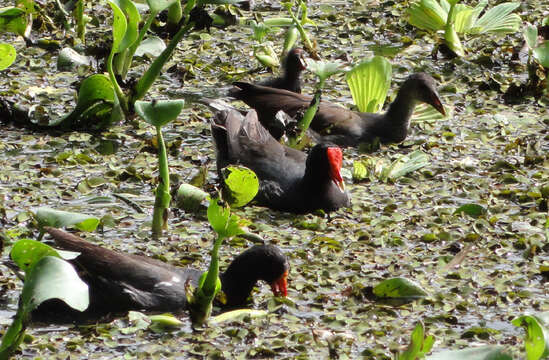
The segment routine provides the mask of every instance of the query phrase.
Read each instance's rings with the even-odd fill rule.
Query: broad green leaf
[[[59,53],[57,61],[57,68],[60,70],[68,70],[75,69],[79,66],[89,66],[92,60],[88,57],[80,54],[71,48],[67,47],[62,49]]]
[[[405,278],[393,278],[381,282],[373,288],[373,292],[377,297],[384,298],[419,298],[427,296],[427,294],[419,285],[412,281]]]
[[[543,67],[548,68],[549,68],[549,41],[544,41],[543,44],[538,47],[533,49],[533,54],[536,59]]]
[[[159,56],[166,47],[164,41],[160,38],[156,36],[150,36],[141,42],[137,48],[134,55],[138,57],[146,55],[150,56],[151,58],[155,58]]]
[[[393,181],[409,173],[419,169],[429,164],[429,156],[420,150],[417,150],[409,154],[400,156],[388,166],[384,167],[381,171],[379,178],[383,181],[389,180]]]
[[[444,36],[446,44],[454,53],[460,57],[463,57],[465,54],[458,35],[457,34],[452,23],[448,23],[446,26]]]
[[[370,112],[372,113],[380,111],[386,97],[390,85],[392,70],[391,64],[383,57],[379,56],[375,56],[367,60],[363,61],[359,64],[351,69],[346,75],[346,80],[351,92],[355,104],[361,112]]]
[[[95,230],[99,223],[99,218],[83,214],[56,210],[45,207],[41,207],[36,212],[35,216],[40,226],[48,226],[60,228],[63,227],[74,226],[80,230],[89,232]]]
[[[292,26],[294,23],[292,18],[282,17],[275,17],[277,18],[272,18],[264,19],[263,22],[266,26],[271,27],[273,27]]]
[[[184,104],[184,100],[162,100],[160,101],[154,101],[150,102],[140,101],[136,101],[135,108],[136,113],[146,122],[156,127],[161,127],[173,120],[176,119],[183,108]]]
[[[0,43],[0,71],[5,69],[11,65],[15,60],[16,56],[16,51],[14,47],[10,44],[4,43]]]
[[[411,121],[415,123],[436,121],[446,119],[452,117],[453,109],[448,106],[444,106],[444,108],[446,115],[443,115],[430,105],[425,103],[421,103],[416,106],[412,115]]]
[[[549,314],[548,312],[535,315],[527,315],[519,317],[513,320],[512,324],[518,327],[524,327],[526,331],[525,345],[527,360],[533,360],[544,359],[549,356],[549,330],[548,326]]]
[[[509,2],[500,4],[486,11],[486,13],[474,23],[470,33],[475,34],[480,34],[488,32],[498,33],[502,34],[518,32],[521,22],[520,16],[516,14],[512,14],[510,13],[520,6],[520,2]]]
[[[12,32],[22,36],[24,35],[27,25],[27,19],[25,11],[22,9],[14,7],[10,7],[6,8],[0,8],[0,32]]]
[[[225,234],[229,219],[230,215],[230,208],[226,205],[218,198],[215,198],[210,200],[207,212],[208,220],[210,224],[216,233],[220,235]]]
[[[448,10],[443,9],[439,3],[435,0],[421,0],[412,4],[409,9],[408,12],[409,17],[408,22],[412,25],[421,29],[433,31],[433,32],[444,29],[446,23]]]
[[[463,33],[472,26],[473,20],[472,22],[473,8],[463,4],[459,4],[455,7],[453,19],[454,23],[454,28],[457,33]]]
[[[251,170],[245,167],[239,166],[230,166],[223,169],[223,175],[225,184],[224,199],[229,203],[231,207],[240,207],[245,205],[255,197],[259,189],[259,182],[255,173]]]
[[[199,188],[189,184],[181,184],[177,190],[176,199],[177,207],[190,212],[197,212],[200,208],[205,200],[209,198],[209,194]]]
[[[322,83],[329,77],[337,73],[343,72],[342,65],[339,61],[318,61],[311,59],[307,59],[307,68],[319,78],[319,82]]]
[[[11,258],[18,266],[21,269],[27,273],[42,257],[49,256],[60,257],[57,251],[51,247],[41,242],[29,239],[23,239],[15,243],[10,253]]]
[[[182,326],[184,323],[177,318],[171,314],[160,314],[156,315],[151,315],[147,317],[151,320],[151,327],[171,328],[178,327]]]
[[[29,312],[33,310],[44,301],[55,298],[63,301],[68,305],[76,310],[83,311],[88,307],[89,303],[88,286],[79,278],[77,273],[71,264],[59,258],[50,256],[46,256],[38,261],[26,277],[25,282],[21,296],[21,301],[25,309]]]
[[[216,325],[224,322],[231,321],[239,321],[245,318],[253,318],[264,317],[268,315],[268,312],[264,310],[246,309],[239,309],[235,310],[229,311],[213,317],[209,320],[209,325]]]
[[[427,357],[426,360],[497,360],[512,360],[512,357],[504,352],[504,350],[502,346],[489,345],[475,348],[460,350],[450,350],[437,353]]]
[[[120,45],[121,45],[126,33],[127,27],[127,21],[125,16],[123,12],[120,8],[116,3],[112,1],[108,1],[113,11],[113,21],[112,30],[113,40],[111,52],[116,54],[123,50]]]
[[[525,40],[527,44],[530,49],[534,49],[537,45],[538,39],[538,31],[537,26],[531,25],[532,24],[527,24],[526,28],[524,30],[523,35]]]
[[[486,213],[487,212],[485,208],[480,205],[472,203],[470,204],[466,204],[461,206],[457,209],[454,212],[454,214],[464,213],[472,217],[478,217]]]
[[[283,54],[287,54],[295,45],[299,39],[299,31],[296,26],[290,26],[287,31],[284,39],[283,50],[282,49]]]
[[[178,0],[147,0],[148,5],[151,10],[151,12],[156,14],[166,9],[172,5],[177,1],[180,1]]]
[[[115,121],[113,114],[114,104],[116,99],[113,85],[107,76],[102,74],[95,74],[85,79],[82,83],[79,90],[77,103],[75,109],[70,113],[60,118],[50,122],[49,126],[58,126],[65,129],[77,128],[96,129],[102,129],[107,127]]]
[[[124,33],[123,37],[118,45],[117,52],[122,52],[128,48],[137,40],[139,31],[138,27],[141,19],[139,13],[137,9],[131,0],[112,0],[124,14],[126,18],[126,29]]]

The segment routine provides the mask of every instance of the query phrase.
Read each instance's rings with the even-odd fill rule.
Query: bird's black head
[[[288,70],[292,69],[292,70],[300,72],[306,69],[307,65],[305,59],[305,51],[300,48],[292,48],[288,53],[286,57],[284,67]]]
[[[425,73],[417,73],[410,75],[401,87],[401,91],[410,94],[415,100],[429,104],[435,108],[439,112],[444,115],[446,115],[445,111],[436,88],[436,82],[431,76]]]

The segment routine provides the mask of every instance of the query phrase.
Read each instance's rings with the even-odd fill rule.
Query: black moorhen
[[[410,118],[416,105],[420,102],[428,103],[445,116],[445,112],[437,92],[434,79],[425,73],[417,73],[410,76],[401,86],[396,98],[390,105],[386,113],[380,114],[355,112],[326,101],[321,101],[318,111],[311,124],[311,129],[317,132],[322,141],[328,141],[343,146],[356,146],[362,143],[371,143],[375,138],[379,138],[382,143],[395,143],[403,141],[407,135]],[[310,104],[312,97],[283,90],[240,82],[236,82],[234,88],[230,90],[229,95],[244,102],[258,111],[260,121],[271,133],[275,138],[279,138],[283,135],[279,122],[274,120],[276,112],[282,110],[294,118],[298,112],[305,110]]]
[[[342,150],[335,145],[317,144],[311,151],[309,155],[305,153],[281,144],[259,123],[256,112],[252,110],[245,117],[236,110],[221,110],[216,113],[211,125],[217,156],[217,163],[218,173],[224,167],[230,164],[240,164],[249,168],[257,174],[260,182],[259,191],[255,198],[259,204],[277,210],[298,213],[307,213],[320,209],[330,212],[350,205],[350,199],[344,188],[343,180],[340,173],[342,161]]]
[[[298,93],[301,93],[301,89],[300,76],[302,71],[306,69],[306,63],[304,57],[304,50],[299,48],[294,48],[288,52],[283,64],[283,76],[270,79],[259,83],[259,85],[282,89]]]
[[[65,250],[80,252],[79,256],[71,262],[77,269],[81,278],[89,285],[90,305],[81,318],[101,317],[109,313],[120,313],[132,310],[175,311],[185,309],[187,304],[185,285],[189,281],[195,288],[202,271],[191,268],[178,268],[144,256],[116,252],[88,242],[74,235],[55,228],[46,227],[45,230],[52,236],[59,247]],[[286,296],[289,265],[286,258],[277,247],[270,245],[256,245],[245,251],[235,258],[224,273],[220,275],[222,289],[226,296],[226,306],[233,307],[245,304],[246,300],[258,280],[263,280],[270,284],[274,295]],[[53,307],[39,307],[36,316],[39,319],[51,317],[51,313],[59,310],[59,304],[55,303]]]

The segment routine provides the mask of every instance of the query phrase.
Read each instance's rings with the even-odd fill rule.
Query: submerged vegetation
[[[546,285],[549,268],[549,105],[547,73],[549,56],[548,5],[538,1],[504,3],[424,0],[412,2],[355,2],[319,1],[259,2],[250,11],[236,7],[236,1],[193,0],[180,3],[175,0],[73,2],[3,1],[0,11],[0,94],[0,248],[3,256],[0,279],[0,358],[15,358],[174,357],[318,358],[417,359],[543,359],[549,355],[549,292]],[[271,76],[265,68],[277,69],[279,58],[297,44],[319,61],[311,62],[301,89],[315,100],[297,117],[299,133],[289,144],[299,145],[322,98],[348,106],[354,102],[360,111],[380,112],[410,73],[426,72],[437,80],[447,116],[433,116],[433,109],[417,107],[408,137],[402,143],[345,149],[342,173],[352,198],[352,207],[329,214],[290,215],[246,204],[257,194],[258,178],[244,168],[228,168],[217,174],[208,121],[212,115],[196,99],[225,96],[230,82],[243,80],[255,82]],[[129,253],[143,253],[172,265],[208,269],[197,288],[189,290],[190,314],[144,314],[133,311],[110,322],[54,327],[32,322],[29,313],[44,300],[58,297],[79,311],[87,308],[86,288],[67,261],[78,254],[57,251],[31,237],[45,242],[44,226],[73,228],[89,241]],[[277,244],[290,259],[288,298],[269,297],[263,291],[254,291],[255,308],[222,314],[208,321],[210,314],[220,312],[213,300],[219,294],[219,268],[253,241]],[[224,175],[226,187],[221,191],[217,175]],[[25,274],[13,272],[10,258]],[[206,325],[195,332],[191,325]]]

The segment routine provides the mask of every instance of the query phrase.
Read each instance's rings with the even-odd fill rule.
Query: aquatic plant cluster
[[[0,313],[1,333],[0,358],[150,358],[163,357],[238,358],[499,359],[525,358],[535,360],[549,357],[549,293],[545,285],[549,271],[549,80],[549,5],[536,2],[460,2],[456,0],[417,0],[410,2],[343,2],[333,1],[240,2],[235,0],[60,1],[4,0],[0,9],[0,152]]]

